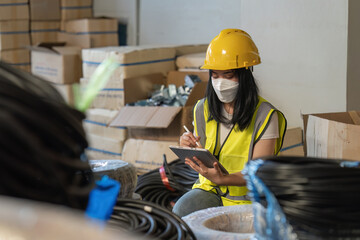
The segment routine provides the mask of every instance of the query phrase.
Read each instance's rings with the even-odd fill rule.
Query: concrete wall
[[[242,0],[241,11],[240,15],[242,28],[247,30],[258,46],[262,59],[262,64],[255,68],[254,72],[261,90],[262,95],[283,111],[288,120],[289,127],[302,126],[301,113],[314,113],[342,111],[346,111],[346,82],[347,60],[347,40],[348,6],[347,1],[329,0],[318,0],[314,1],[302,0],[293,1],[285,0]]]

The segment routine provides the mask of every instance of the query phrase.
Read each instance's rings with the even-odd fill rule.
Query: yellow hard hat
[[[258,50],[255,44],[251,38],[249,34],[242,30],[238,29],[226,29],[221,31],[219,35],[214,38],[210,43],[207,49],[206,57],[203,65],[200,69],[224,70],[241,68],[256,65],[261,63],[261,62]]]

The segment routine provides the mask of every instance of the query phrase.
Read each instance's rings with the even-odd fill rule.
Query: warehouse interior
[[[229,0],[225,1],[209,0],[178,1],[143,0],[0,0],[0,105],[1,138],[0,239],[275,239],[360,239],[360,191],[358,187],[360,180],[360,70],[358,62],[360,54],[360,2],[356,0]],[[236,68],[229,59],[236,54]]]

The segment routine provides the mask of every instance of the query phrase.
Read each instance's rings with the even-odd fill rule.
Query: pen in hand
[[[184,125],[183,126],[186,131],[186,132],[191,133],[188,128]],[[200,147],[200,145],[197,141],[195,142],[198,147]]]

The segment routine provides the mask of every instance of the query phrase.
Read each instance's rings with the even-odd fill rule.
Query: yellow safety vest
[[[219,144],[219,123],[214,120],[208,121],[209,112],[208,103],[206,99],[199,100],[194,109],[194,125],[196,135],[201,137],[203,146],[211,152],[227,170],[230,174],[242,171],[249,159],[252,159],[253,148],[255,144],[261,137],[265,131],[270,121],[271,117],[274,113],[278,114],[279,130],[279,134],[274,151],[275,156],[281,149],[286,129],[286,120],[283,114],[275,108],[263,98],[259,97],[259,101],[250,125],[246,130],[240,131],[237,127],[237,124],[233,127],[222,145]],[[247,195],[248,190],[246,186],[219,186],[199,174],[199,178],[192,188],[199,188],[216,193],[220,195],[224,206],[242,204],[252,203]]]

